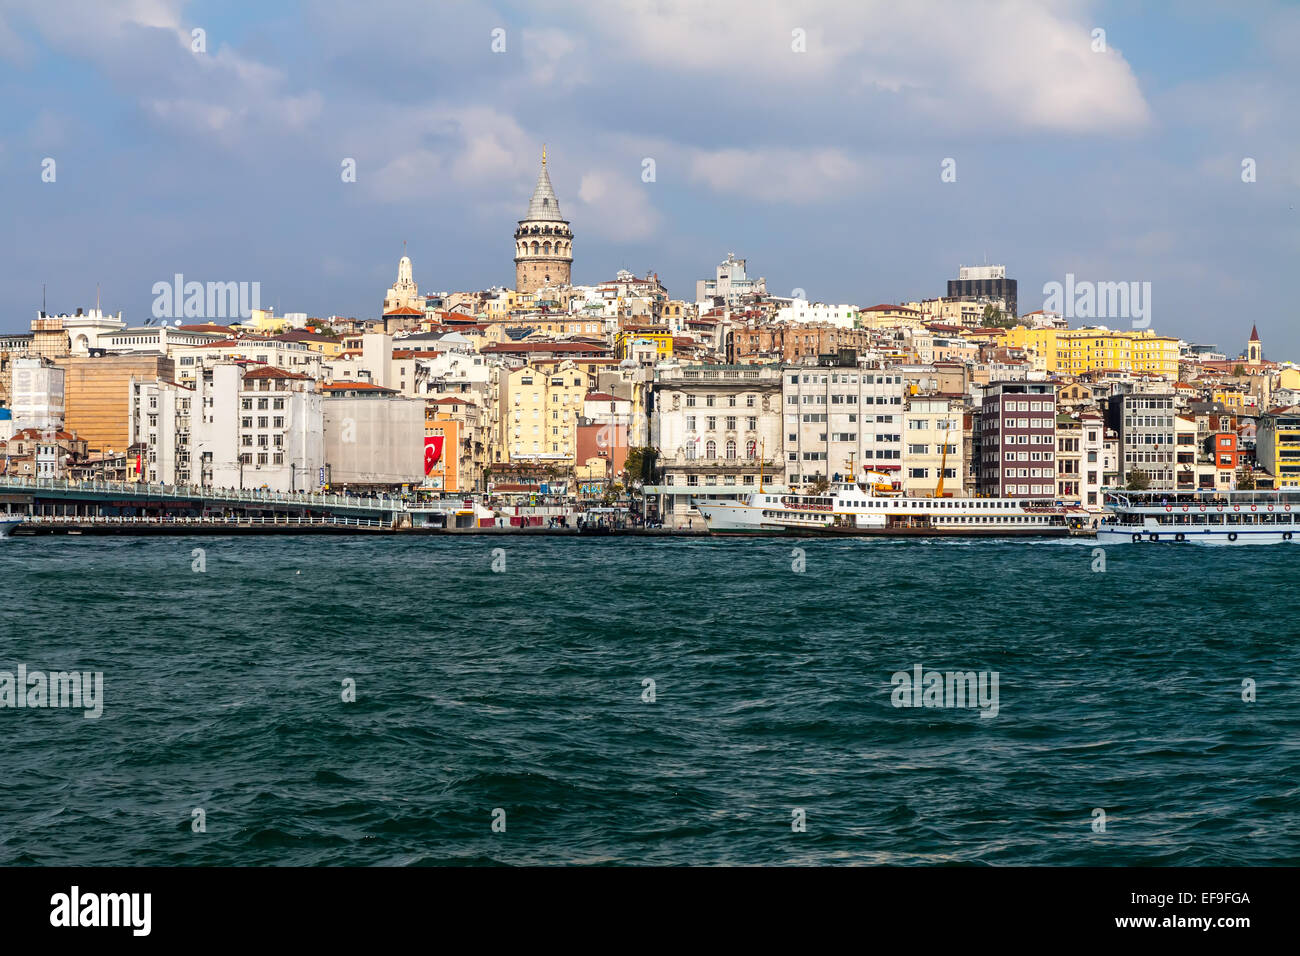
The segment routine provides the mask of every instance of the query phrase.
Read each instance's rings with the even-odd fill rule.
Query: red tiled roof
[[[327,384],[321,386],[322,389],[328,391],[358,390],[371,391],[378,391],[396,393],[396,390],[374,384],[369,382],[349,381],[341,381]]]
[[[402,306],[384,313],[384,316],[422,316],[426,313],[422,311],[409,306]]]
[[[288,379],[311,380],[311,376],[294,372],[268,365],[259,365],[258,367],[252,368],[245,372],[244,379]]]
[[[35,428],[27,428],[15,432],[11,439],[30,439],[43,438],[45,433],[43,429]],[[76,435],[65,431],[59,430],[53,434],[56,440],[68,440],[73,441],[78,440]]]
[[[503,342],[488,345],[483,347],[482,352],[518,352],[541,351],[568,352],[609,351],[608,346],[579,342]]]
[[[338,339],[303,329],[286,332],[274,337],[276,339],[281,341],[294,342],[310,341],[315,342],[338,342]]]
[[[176,328],[183,331],[198,332],[220,333],[224,335],[231,336],[235,335],[235,330],[231,327],[223,325],[209,324],[194,324],[192,325],[182,325]]]

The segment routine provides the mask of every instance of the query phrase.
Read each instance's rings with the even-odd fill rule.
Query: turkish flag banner
[[[424,472],[426,476],[430,474],[435,466],[441,458],[443,449],[444,436],[436,436],[430,437],[426,436],[424,440]]]

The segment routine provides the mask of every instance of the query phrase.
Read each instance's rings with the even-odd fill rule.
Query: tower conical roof
[[[546,165],[545,154],[543,154],[542,165],[534,192],[530,201],[525,221],[539,220],[544,221],[564,221],[558,204],[558,200],[550,180]]]
[[[1249,341],[1260,341],[1257,330],[1255,325],[1253,323]]]

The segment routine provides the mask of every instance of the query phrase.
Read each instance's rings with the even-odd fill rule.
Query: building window
[[[734,459],[736,456],[736,450],[737,446],[735,440],[727,440],[725,447],[725,457],[728,459]]]
[[[716,458],[717,446],[715,440],[709,440],[706,444],[706,453],[705,457],[708,459],[712,459]]]

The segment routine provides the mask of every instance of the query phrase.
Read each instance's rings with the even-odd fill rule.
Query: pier
[[[366,496],[164,485],[141,482],[86,481],[0,476],[0,512],[23,516],[25,520],[13,533],[18,536],[45,535],[414,534],[458,534],[564,536],[636,535],[650,537],[702,537],[709,532],[659,529],[558,526],[511,522],[520,516],[507,513],[493,516],[491,525],[484,525],[462,498],[420,503],[397,495]]]

